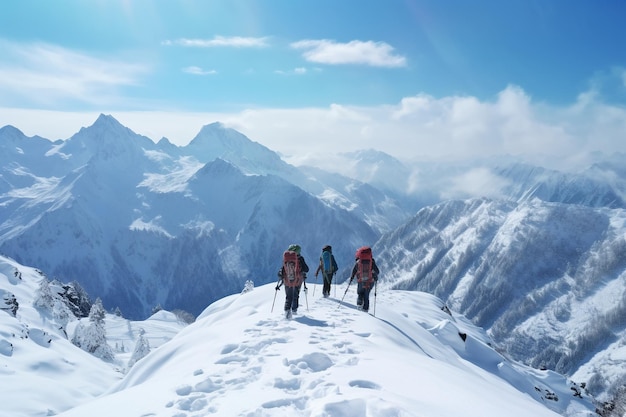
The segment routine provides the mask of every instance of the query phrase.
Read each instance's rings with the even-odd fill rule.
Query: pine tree
[[[144,357],[150,352],[150,348],[149,341],[144,337],[145,331],[142,327],[139,330],[139,336],[132,355],[128,363],[128,368],[130,368],[138,361]]]
[[[52,291],[51,284],[44,275],[40,283],[36,298],[34,301],[34,305],[44,313],[50,315],[58,324],[60,329],[65,333],[68,322],[74,317],[64,298],[60,295]],[[57,285],[56,280],[52,284]]]
[[[53,303],[54,299],[50,287],[48,279],[44,276],[40,282],[38,292],[33,304],[37,307],[45,311],[50,312],[53,307]]]
[[[91,308],[89,315],[89,321],[98,323],[104,325],[104,320],[106,316],[106,312],[103,306],[100,298],[97,298]]]
[[[153,315],[162,310],[163,310],[159,302],[155,307],[152,308],[151,315]]]
[[[254,290],[254,282],[250,280],[247,280],[242,291],[242,294],[245,293],[249,292],[253,290]]]
[[[92,306],[89,316],[89,325],[86,326],[81,323],[77,326],[72,341],[73,344],[101,359],[109,361],[114,359],[114,354],[107,342],[106,335],[105,320],[106,314],[99,297]]]

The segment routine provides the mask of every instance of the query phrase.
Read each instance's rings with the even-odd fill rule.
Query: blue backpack
[[[323,274],[328,277],[332,276],[337,269],[336,265],[333,261],[332,252],[332,248],[330,245],[326,245],[322,250],[322,253],[320,258],[322,264]]]

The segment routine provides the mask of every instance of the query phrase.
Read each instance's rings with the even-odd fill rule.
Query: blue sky
[[[0,125],[11,124],[32,135],[64,139],[95,120],[99,113],[111,114],[130,128],[155,140],[165,136],[178,145],[188,143],[204,124],[221,121],[271,148],[294,157],[308,157],[317,151],[314,142],[327,140],[343,151],[359,147],[380,149],[396,156],[407,156],[406,148],[421,150],[409,156],[456,157],[450,148],[472,153],[492,152],[520,154],[544,145],[547,154],[567,146],[573,150],[625,151],[619,141],[606,139],[625,127],[626,83],[626,3],[616,0],[594,2],[579,0],[441,1],[431,0],[395,1],[352,0],[290,1],[280,0],[154,1],[140,0],[44,1],[7,1],[0,16]],[[605,137],[597,144],[596,135]]]

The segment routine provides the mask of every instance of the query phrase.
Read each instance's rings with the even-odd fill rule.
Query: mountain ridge
[[[296,167],[283,161],[272,151],[219,124],[206,125],[204,140],[215,140],[209,134],[216,129],[236,152],[195,155],[188,149],[160,140],[160,146],[122,126],[111,116],[103,116],[65,142],[33,141],[8,128],[18,141],[37,145],[18,147],[13,139],[0,135],[3,163],[0,173],[0,251],[23,263],[36,265],[62,280],[78,280],[110,309],[118,308],[130,318],[143,317],[157,305],[199,313],[209,302],[237,292],[249,280],[260,285],[275,282],[282,252],[290,243],[300,243],[309,266],[315,267],[321,247],[331,243],[340,268],[334,280],[341,284],[349,278],[356,246],[371,245],[382,270],[380,288],[417,289],[433,293],[492,332],[493,339],[520,361],[535,367],[549,367],[587,382],[594,394],[613,396],[625,377],[609,367],[611,355],[621,354],[619,343],[625,336],[619,321],[625,316],[621,295],[625,266],[619,259],[625,247],[622,240],[626,165],[616,156],[572,174],[519,163],[519,157],[448,165],[431,162],[415,166],[395,160],[376,170],[377,151],[354,152],[354,178],[309,167]],[[387,174],[394,163],[404,175],[410,174],[411,192],[403,194],[404,183]],[[599,302],[598,292],[605,295],[606,307]],[[616,295],[606,297],[606,288],[613,288]],[[236,146],[227,141],[230,134],[236,136]],[[553,329],[576,336],[565,338]]]
[[[383,236],[377,244],[381,268],[387,272],[385,285],[397,289],[426,291],[436,295],[488,331],[498,345],[518,360],[535,367],[544,367],[588,381],[588,389],[595,393],[611,392],[625,377],[606,368],[615,364],[616,356],[595,355],[596,370],[590,372],[589,355],[617,343],[611,351],[619,351],[619,341],[626,338],[624,298],[626,291],[623,281],[626,276],[626,263],[621,255],[626,248],[626,211],[622,209],[597,209],[581,205],[570,205],[534,200],[518,203],[484,199],[448,202],[422,209],[405,227]]]
[[[209,304],[193,324],[181,323],[175,314],[160,310],[144,321],[130,321],[115,314],[97,312],[98,301],[93,303],[88,318],[59,314],[68,299],[59,297],[65,285],[48,281],[44,273],[0,256],[0,300],[15,299],[16,311],[0,312],[0,377],[9,382],[0,393],[0,400],[12,417],[28,417],[42,413],[64,416],[121,416],[217,413],[228,415],[329,415],[346,417],[358,414],[411,415],[434,414],[450,417],[460,414],[471,416],[500,415],[505,411],[512,416],[591,416],[594,408],[593,399],[576,383],[550,371],[537,371],[505,358],[490,347],[490,336],[460,315],[451,311],[435,296],[417,292],[389,291],[379,294],[372,316],[356,310],[350,302],[308,294],[306,305],[293,320],[285,320],[279,308],[273,309],[274,285],[246,286],[241,293],[228,296]],[[91,341],[107,347],[113,356],[104,360],[70,343],[89,321],[90,325],[101,319],[100,337]],[[467,414],[465,398],[472,398],[473,409]],[[392,375],[387,370],[402,367],[403,373]],[[246,401],[241,401],[241,391],[246,391]]]

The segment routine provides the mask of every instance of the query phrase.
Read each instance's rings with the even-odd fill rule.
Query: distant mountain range
[[[402,222],[409,214],[401,203],[363,183],[334,175],[328,185],[283,162],[275,153],[235,131],[218,123],[205,126],[189,145],[179,148],[162,139],[157,145],[149,139],[134,133],[110,116],[101,115],[92,126],[83,129],[65,141],[52,142],[38,137],[26,137],[13,127],[4,127],[0,132],[2,166],[0,196],[0,250],[18,261],[39,266],[54,277],[80,282],[90,294],[98,294],[109,308],[119,307],[127,317],[142,318],[158,303],[166,308],[183,308],[196,315],[209,303],[228,294],[239,292],[247,280],[263,283],[274,281],[284,251],[291,242],[299,243],[312,266],[316,265],[320,250],[326,243],[334,243],[337,258],[351,259],[353,248],[365,244],[374,244],[382,232]]]
[[[576,173],[560,172],[526,164],[514,157],[458,163],[405,163],[374,150],[360,150],[340,156],[351,162],[350,178],[311,167],[295,167],[284,162],[277,153],[218,123],[206,125],[186,147],[175,146],[166,139],[155,142],[124,127],[112,117],[104,115],[66,140],[53,142],[40,137],[28,137],[10,125],[0,128],[0,251],[23,264],[37,266],[53,278],[78,282],[91,294],[99,296],[108,310],[118,307],[127,318],[144,318],[156,305],[197,314],[213,301],[241,290],[248,279],[259,285],[275,281],[282,253],[290,243],[299,243],[313,275],[322,245],[331,244],[340,267],[339,282],[348,278],[356,247],[370,244],[382,271],[379,292],[387,288],[426,291],[437,296],[487,330],[499,347],[516,359],[536,367],[547,367],[587,382],[592,393],[609,395],[625,383],[626,333],[626,164],[624,155],[614,155]]]

